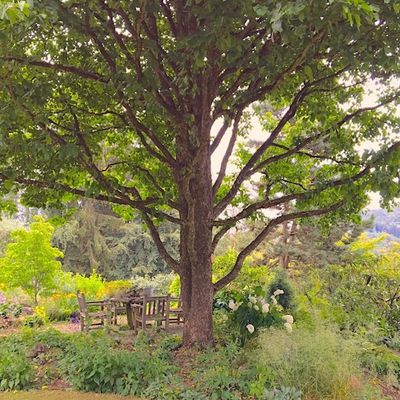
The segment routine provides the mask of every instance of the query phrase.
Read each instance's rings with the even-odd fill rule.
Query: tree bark
[[[180,259],[179,272],[181,279],[181,291],[185,321],[183,336],[185,346],[199,345],[203,347],[213,345],[212,309],[214,290],[212,282],[211,260],[212,250],[212,221],[213,199],[210,150],[209,145],[209,130],[203,131],[195,136],[198,141],[194,147],[192,143],[182,143],[178,152],[180,161],[183,167],[177,179],[180,196],[180,216],[183,222],[181,226],[180,239]]]

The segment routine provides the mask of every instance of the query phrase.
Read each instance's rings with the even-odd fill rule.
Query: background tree
[[[110,280],[115,279],[128,279],[135,275],[146,275],[151,277],[156,274],[171,272],[164,260],[160,258],[149,233],[136,218],[128,223],[125,222],[113,212],[109,204],[89,199],[80,203],[77,213],[64,224],[55,230],[52,241],[65,254],[62,262],[64,270],[84,274],[90,274],[94,269],[105,278]],[[164,222],[158,228],[161,237],[168,251],[176,257],[179,240],[179,231],[175,224]]]
[[[33,222],[30,226],[29,230],[19,229],[12,233],[13,242],[7,245],[4,257],[0,259],[0,281],[5,284],[7,288],[22,288],[32,299],[35,305],[38,303],[38,296],[42,291],[53,287],[55,275],[61,270],[61,263],[56,259],[63,256],[62,252],[56,248],[51,246],[51,237],[54,230],[51,224],[47,222],[41,217],[35,217]]]
[[[214,293],[236,278],[245,259],[277,226],[285,221],[327,214],[326,222],[358,211],[367,201],[367,190],[381,191],[385,205],[398,194],[399,141],[395,140],[399,124],[393,108],[398,101],[398,90],[395,85],[399,72],[399,6],[397,1],[353,0],[316,1],[194,0],[125,1],[101,0],[78,1],[38,0],[29,18],[19,23],[5,24],[0,41],[0,176],[2,193],[24,188],[24,202],[33,206],[61,207],[74,196],[83,196],[113,203],[118,211],[128,219],[138,210],[164,260],[180,275],[185,318],[184,341],[186,345],[212,343],[212,305]],[[247,218],[261,218],[266,222],[253,241],[240,252],[231,270],[214,285],[211,279],[211,256],[220,239],[234,226]],[[240,138],[249,134],[250,105],[263,100],[270,111],[260,110],[264,134],[262,143],[256,150],[240,145]],[[179,258],[169,255],[156,227],[161,219],[176,223],[180,229]],[[221,151],[221,141],[225,136],[228,141],[215,181],[212,180],[211,156]],[[363,97],[372,82],[380,87],[374,106],[364,106]],[[291,202],[290,207],[270,218],[265,210]],[[368,139],[380,144],[360,154],[359,147]],[[227,167],[233,157],[237,172],[229,175]],[[250,188],[257,181],[258,192]]]

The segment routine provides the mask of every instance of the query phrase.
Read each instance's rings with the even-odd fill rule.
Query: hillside
[[[376,233],[386,232],[393,236],[400,238],[400,208],[396,208],[390,213],[382,209],[370,210],[366,213],[365,218],[367,219],[372,216],[374,219],[374,227],[369,232]]]

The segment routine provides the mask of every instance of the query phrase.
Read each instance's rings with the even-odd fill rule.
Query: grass
[[[33,392],[4,393],[0,393],[0,400],[66,400],[132,400],[140,400],[139,398],[133,397],[129,397],[113,395],[92,393],[86,393],[70,391],[31,391]]]

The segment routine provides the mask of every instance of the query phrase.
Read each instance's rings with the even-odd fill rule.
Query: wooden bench
[[[182,302],[181,298],[177,297],[170,297],[170,308],[169,319],[169,323],[175,323],[179,324],[184,322],[183,311]]]
[[[143,296],[139,302],[132,305],[132,309],[133,325],[135,330],[142,329],[146,329],[146,327],[154,325],[159,326],[164,322],[166,331],[169,327],[170,305],[170,296],[153,296],[151,297]]]
[[[84,294],[78,291],[77,296],[79,311],[81,331],[87,331],[90,329],[102,326],[104,326],[106,321],[110,325],[112,321],[112,312],[110,308],[110,304],[105,301],[93,301],[87,302]],[[98,311],[89,311],[89,308],[98,308]],[[100,320],[99,322],[95,322],[96,320]]]

